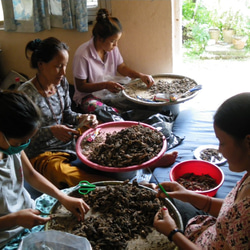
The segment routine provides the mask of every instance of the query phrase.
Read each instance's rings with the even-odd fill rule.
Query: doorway
[[[235,54],[230,55],[227,51],[224,52],[228,54],[222,55],[223,51],[218,51],[218,55],[214,54],[210,54],[205,51],[196,56],[188,56],[183,45],[182,48],[182,63],[179,65],[177,74],[187,76],[193,79],[199,84],[203,85],[203,89],[192,102],[184,104],[184,108],[190,106],[198,108],[204,110],[211,107],[216,110],[219,105],[226,99],[235,94],[242,92],[250,91],[248,80],[248,73],[250,62],[249,50],[244,48],[243,50],[239,51],[232,48],[232,50]],[[244,0],[232,1],[224,0],[197,0],[188,2],[196,2],[196,4],[207,4],[211,10],[220,6],[224,6],[224,9],[220,7],[222,11],[230,6],[234,6],[235,2],[239,6],[245,5],[250,6],[250,0]],[[234,45],[225,44],[222,37],[219,46],[227,46],[231,48]],[[208,41],[207,46],[212,46],[213,41]],[[242,56],[237,56],[236,51],[237,53]],[[215,42],[213,47],[216,47]]]

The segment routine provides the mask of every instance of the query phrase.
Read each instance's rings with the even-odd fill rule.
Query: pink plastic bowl
[[[149,167],[156,163],[163,156],[167,149],[167,141],[164,135],[162,135],[163,144],[162,148],[158,154],[158,155],[147,161],[139,165],[136,165],[124,167],[113,167],[103,166],[88,160],[88,158],[82,154],[82,151],[81,144],[85,137],[92,133],[96,128],[100,128],[101,133],[111,133],[115,131],[119,131],[125,128],[140,124],[141,125],[145,127],[152,128],[150,129],[155,130],[157,129],[147,124],[141,122],[129,121],[122,121],[120,122],[110,122],[99,125],[95,128],[90,129],[84,132],[78,139],[76,145],[76,152],[80,160],[88,166],[95,169],[102,171],[109,172],[128,172],[137,170]]]
[[[212,163],[200,160],[189,160],[179,163],[172,168],[170,172],[170,180],[173,181],[177,181],[178,178],[187,173],[192,173],[198,175],[203,175],[208,174],[213,178],[216,180],[217,186],[214,188],[209,190],[203,191],[193,191],[204,195],[210,196],[214,196],[222,185],[224,181],[224,174],[222,170],[219,167]]]

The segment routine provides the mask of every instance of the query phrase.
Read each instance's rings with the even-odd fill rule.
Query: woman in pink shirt
[[[177,246],[182,249],[238,249],[250,249],[250,93],[241,93],[230,98],[221,105],[214,116],[214,127],[215,133],[220,143],[219,150],[227,160],[231,171],[238,172],[245,172],[244,176],[236,185],[224,200],[203,195],[187,190],[176,182],[166,182],[162,184],[169,195],[177,201],[176,205],[185,221],[186,226],[184,234],[178,229],[174,221],[169,214],[168,209],[164,207],[155,215],[154,225],[157,230],[169,237],[169,239],[174,241]],[[187,213],[191,214],[190,206],[193,205],[193,210],[198,215],[188,218]],[[158,196],[164,197],[163,193],[159,191]],[[163,219],[159,219],[159,214],[163,214]]]
[[[122,35],[122,28],[121,24],[117,18],[111,17],[106,9],[100,9],[97,14],[95,25],[92,32],[93,36],[91,40],[81,45],[75,52],[73,63],[73,73],[74,77],[75,93],[73,98],[76,104],[85,112],[90,113],[95,111],[96,107],[105,105],[101,99],[97,97],[95,93],[98,91],[98,95],[100,98],[100,91],[108,90],[108,93],[119,93],[124,87],[116,81],[115,77],[118,74],[132,78],[139,78],[146,83],[148,87],[152,86],[154,80],[151,75],[147,75],[133,70],[125,64],[118,48],[118,42]],[[118,110],[110,107],[109,111],[117,113]],[[111,120],[107,118],[106,122]]]

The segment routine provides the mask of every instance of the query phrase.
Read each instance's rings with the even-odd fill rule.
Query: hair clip
[[[32,47],[35,49],[39,46],[42,41],[42,40],[38,38],[32,41]]]

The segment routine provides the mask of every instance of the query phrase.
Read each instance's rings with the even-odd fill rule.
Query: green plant
[[[187,53],[194,55],[200,55],[204,50],[208,40],[209,40],[209,36],[208,29],[210,25],[208,24],[212,22],[210,13],[207,9],[207,8],[202,5],[195,6],[197,5],[191,0],[184,0],[183,5],[183,25],[184,23],[183,30],[183,44],[186,49]]]
[[[220,20],[222,29],[232,29],[239,33],[244,33],[247,24],[247,20],[246,17],[242,11],[238,10],[229,9],[228,11],[224,11],[221,15]]]
[[[250,29],[248,18],[248,17],[242,14],[238,14],[237,21],[237,25],[236,23],[234,30],[235,28],[235,34],[238,36],[244,36],[249,35]]]
[[[221,23],[219,14],[217,10],[216,9],[214,10],[210,12],[209,12],[208,16],[209,14],[209,20],[208,25],[209,23],[210,28],[217,28],[221,30]]]
[[[195,5],[198,3],[196,3],[192,0],[184,0],[182,7],[182,14],[183,20],[190,21],[202,24],[208,24],[211,20],[210,13],[211,13],[206,7],[201,4]]]
[[[187,35],[188,39],[184,41],[184,46],[186,49],[186,53],[188,53],[190,57],[191,55],[196,56],[202,54],[205,49],[207,42],[209,39],[209,35],[207,31],[208,31],[207,25],[203,24],[201,24],[194,22],[196,23],[189,23],[189,26],[186,27],[188,32],[187,31]]]
[[[208,29],[207,25],[202,24],[198,24],[198,23],[194,25],[192,31],[193,37],[196,42],[200,45],[202,49],[204,49],[206,44],[209,39],[209,35],[207,31]]]
[[[203,24],[208,24],[212,21],[211,18],[211,13],[206,7],[202,5],[198,5],[194,14],[194,20],[196,23]]]
[[[231,30],[229,29],[234,29],[235,27],[235,17],[234,13],[231,9],[227,11],[224,11],[221,15],[220,20],[222,29]]]
[[[247,10],[239,10],[231,8],[221,14],[218,9],[209,10],[204,6],[202,5],[202,1],[183,0],[182,10],[183,28],[182,26],[183,34],[183,41],[184,55],[191,57],[197,57],[202,54],[205,49],[207,42],[209,38],[209,28],[218,28],[222,31],[224,29],[234,29],[237,36],[241,36],[242,35],[248,38],[245,48],[248,51],[250,51],[250,19],[249,15],[244,15],[243,11]]]
[[[187,20],[188,21],[193,19],[194,15],[195,3],[191,0],[185,0],[183,1],[182,10],[182,14],[183,20]]]

